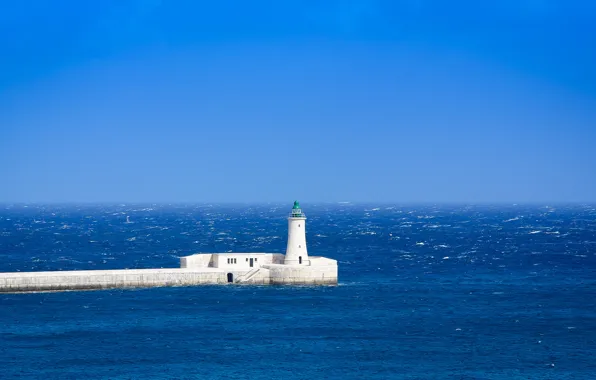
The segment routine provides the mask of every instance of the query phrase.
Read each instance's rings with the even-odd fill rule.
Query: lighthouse
[[[309,260],[307,251],[305,229],[306,216],[301,209],[298,201],[295,201],[289,217],[288,218],[288,240],[284,263],[286,265],[309,265]]]

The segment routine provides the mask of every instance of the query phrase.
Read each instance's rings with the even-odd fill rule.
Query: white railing
[[[239,276],[235,282],[238,283],[246,282],[247,281],[253,277],[260,269],[261,268],[256,268],[241,276]]]

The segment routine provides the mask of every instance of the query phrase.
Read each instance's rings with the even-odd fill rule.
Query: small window
[[[255,258],[254,260],[256,263],[257,259],[257,258]]]
[[[234,264],[238,263],[237,262],[237,260],[235,257],[234,259]]]
[[[301,248],[301,245],[299,245],[299,248]]]
[[[228,258],[227,261],[228,264],[230,264],[230,258]]]
[[[246,258],[246,262],[250,261],[248,260],[250,259]]]
[[[298,228],[299,227],[302,225],[298,224]]]
[[[303,257],[299,256],[299,264],[302,264],[302,258]]]

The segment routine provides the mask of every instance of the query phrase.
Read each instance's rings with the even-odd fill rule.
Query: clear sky
[[[596,1],[517,0],[457,1],[429,0],[207,1],[193,0],[0,0],[0,201],[178,202],[337,201],[407,202],[541,202],[596,201]]]

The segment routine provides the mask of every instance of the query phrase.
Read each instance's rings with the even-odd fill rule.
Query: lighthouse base
[[[328,263],[323,263],[327,265],[312,265],[307,266],[303,265],[266,265],[263,267],[269,270],[269,274],[270,284],[275,285],[336,285],[338,282],[338,270],[336,264]],[[320,258],[334,262],[335,260]],[[322,260],[317,260],[322,264]]]
[[[336,285],[338,281],[338,270],[337,261],[329,258],[313,256],[299,265],[290,265],[286,263],[282,254],[268,253],[216,253],[212,254],[197,254],[181,258],[181,267],[199,270],[203,268],[217,268],[231,274],[232,282],[237,284],[280,285]]]

